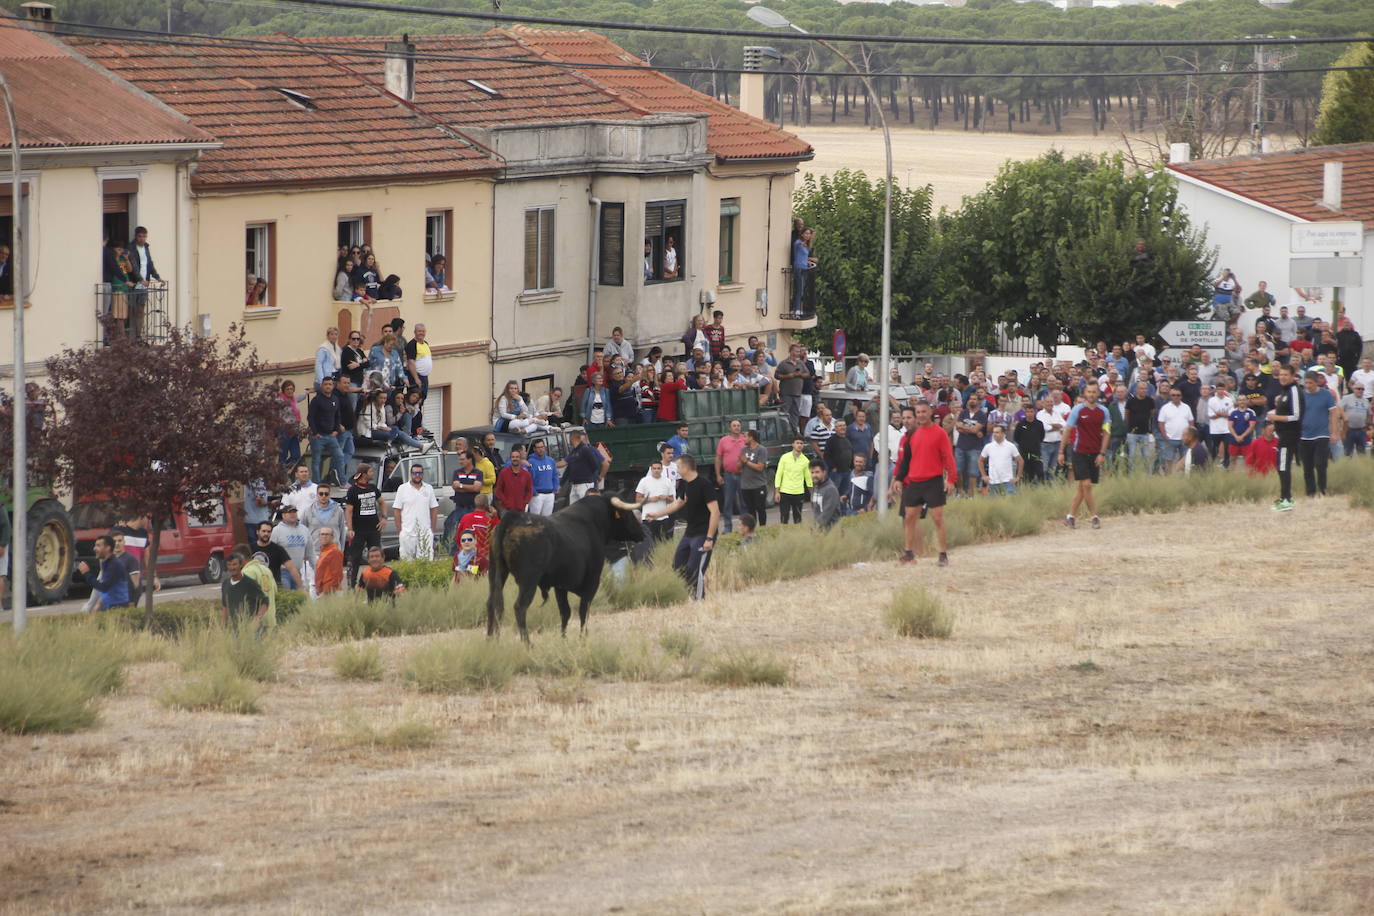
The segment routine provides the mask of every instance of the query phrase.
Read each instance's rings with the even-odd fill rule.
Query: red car
[[[214,513],[208,522],[202,522],[178,507],[170,523],[160,534],[157,568],[158,577],[197,574],[205,584],[219,583],[225,574],[226,558],[242,535],[240,526],[233,521],[237,516],[227,498],[209,498],[214,505]],[[95,566],[94,540],[107,532],[120,520],[121,513],[116,503],[108,497],[96,496],[81,500],[72,509],[71,516],[75,532],[77,561],[84,560]],[[79,578],[74,572],[73,583],[80,583]]]

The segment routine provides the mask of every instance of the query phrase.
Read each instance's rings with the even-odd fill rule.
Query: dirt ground
[[[94,731],[68,736],[0,737],[0,912],[112,911],[577,913],[1176,912],[1374,912],[1374,591],[1362,550],[1371,518],[1334,498],[1281,515],[1250,505],[1105,521],[1102,531],[1049,530],[1037,537],[956,550],[950,569],[876,564],[711,599],[693,606],[592,616],[593,631],[621,639],[685,630],[707,645],[769,652],[792,666],[786,688],[714,688],[694,681],[642,684],[520,678],[493,695],[422,696],[396,682],[396,667],[425,637],[382,641],[388,672],[382,683],[343,683],[329,670],[334,646],[293,649],[259,716],[172,712],[155,703],[157,689],[178,674],[172,663],[139,664]],[[881,625],[881,607],[893,587],[923,582],[959,614],[951,640],[899,639]],[[437,746],[417,752],[345,747],[337,737],[356,716],[375,722],[417,716],[442,727]]]

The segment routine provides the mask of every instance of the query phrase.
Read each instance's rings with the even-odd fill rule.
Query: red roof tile
[[[0,72],[11,87],[22,148],[43,148],[147,144],[212,143],[214,138],[174,111],[158,104],[76,56],[61,44],[20,25],[0,19]],[[8,129],[0,126],[0,142],[9,147]]]
[[[366,77],[332,59],[302,48],[298,53],[216,45],[176,46],[77,39],[71,42],[79,51],[181,112],[221,141],[224,148],[204,154],[193,181],[198,188],[321,184],[457,176],[497,170],[502,166],[488,151],[380,90]],[[298,93],[305,98],[294,101],[280,90]]]
[[[1374,229],[1374,143],[1358,143],[1198,161],[1169,165],[1171,170],[1310,221],[1362,220],[1367,229]],[[1343,162],[1342,209],[1334,211],[1319,204],[1323,194],[1324,163]]]
[[[415,104],[426,113],[454,127],[486,127],[502,124],[600,119],[633,119],[646,114],[577,72],[546,62],[539,54],[504,33],[492,32],[482,35],[411,36],[420,58],[416,63]],[[333,37],[300,39],[303,45],[315,47],[364,74],[378,85],[384,85],[383,60],[379,57],[347,57],[329,50],[342,46],[376,50],[397,39],[377,38]],[[470,79],[497,91],[494,96],[471,84]],[[451,55],[457,59],[430,59],[426,55]],[[517,59],[529,63],[513,63],[506,60]]]
[[[770,158],[787,159],[810,159],[813,154],[812,146],[794,135],[701,93],[654,69],[601,35],[585,30],[547,30],[517,27],[505,32],[547,58],[574,64],[630,64],[632,69],[589,69],[580,71],[585,78],[619,94],[622,99],[638,108],[657,113],[705,113],[708,117],[708,150],[721,160]]]

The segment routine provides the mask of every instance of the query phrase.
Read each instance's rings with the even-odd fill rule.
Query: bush
[[[1358,458],[1338,461],[1331,465],[1328,474],[1328,488],[1331,493],[1347,495],[1353,507],[1374,510],[1374,461]],[[1272,492],[1272,483],[1267,482],[1268,488]]]
[[[686,660],[692,657],[699,648],[699,642],[695,636],[683,631],[668,631],[661,635],[659,641],[661,648],[670,655]]]
[[[192,711],[211,710],[237,714],[253,714],[259,712],[259,691],[253,682],[239,675],[231,663],[222,661],[212,667],[196,671],[182,683],[163,690],[158,699],[164,706]]]
[[[185,639],[182,663],[183,670],[210,669],[226,665],[238,675],[256,681],[275,681],[277,677],[285,647],[282,640],[274,633],[269,631],[260,636],[254,626],[244,626],[236,628],[213,627],[195,632]]]
[[[529,654],[523,645],[508,641],[489,640],[483,637],[466,637],[433,642],[416,651],[402,668],[401,677],[423,692],[458,692],[503,689],[517,672],[524,670],[529,666]]]
[[[377,748],[392,750],[415,750],[432,747],[437,741],[442,731],[436,725],[418,718],[406,718],[384,725],[377,725],[354,717],[347,721],[344,733],[339,736],[340,742],[346,746]]]
[[[924,587],[905,586],[894,591],[884,613],[885,622],[901,636],[920,638],[948,638],[952,633],[955,615],[944,608],[938,598],[928,593]]]
[[[446,558],[433,560],[403,560],[393,561],[388,564],[409,589],[439,589],[447,587],[452,582],[453,572],[451,559]]]
[[[176,637],[189,630],[206,627],[221,621],[221,611],[219,601],[209,599],[185,599],[155,604],[148,630],[154,634],[170,637]],[[140,606],[117,609],[108,613],[109,617],[128,629],[145,629],[144,608]]]
[[[782,686],[790,680],[788,666],[780,660],[745,650],[734,650],[712,660],[700,676],[707,683],[725,686],[739,687],[748,686]]]
[[[280,624],[298,613],[308,600],[308,593],[301,590],[290,590],[278,588],[275,601],[275,606],[277,622]]]
[[[632,566],[625,580],[620,582],[608,568],[603,575],[600,594],[613,609],[623,610],[644,606],[663,607],[685,602],[689,596],[685,581],[669,563],[654,563]]]
[[[97,697],[118,689],[123,683],[123,669],[128,660],[127,643],[89,621],[35,621],[24,635],[15,635],[11,629],[0,634],[0,731],[16,733],[47,732],[70,732],[93,725],[98,719]]]
[[[370,644],[364,647],[348,646],[341,647],[335,655],[333,665],[336,674],[344,679],[378,681],[383,678],[383,665],[377,644]]]

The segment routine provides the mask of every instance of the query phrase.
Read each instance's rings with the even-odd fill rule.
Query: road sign
[[[1362,252],[1364,245],[1364,224],[1360,221],[1332,221],[1328,222],[1300,223],[1291,225],[1291,252],[1296,253],[1323,254],[1334,254],[1340,252]]]
[[[1222,321],[1173,321],[1166,324],[1158,333],[1168,347],[1191,347],[1196,345],[1206,349],[1223,349],[1226,336],[1226,323]]]
[[[1289,285],[1296,287],[1362,287],[1364,257],[1329,257],[1327,258],[1290,258]]]
[[[842,329],[836,329],[833,335],[832,342],[832,351],[834,360],[843,360],[847,346],[847,341],[845,333]]]

